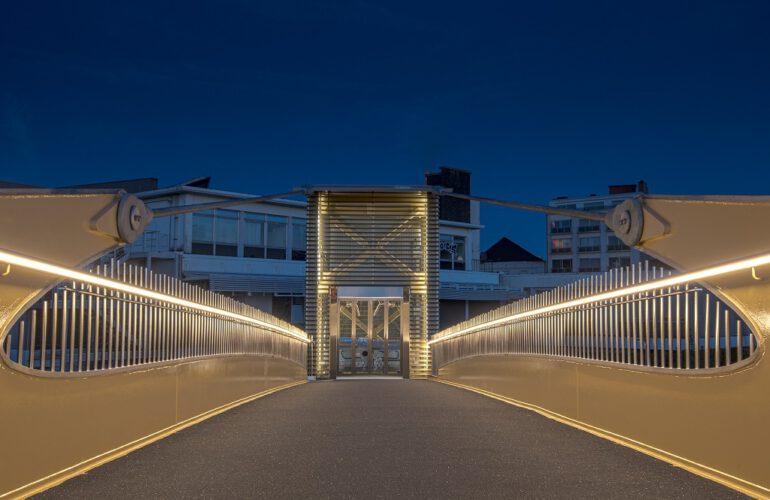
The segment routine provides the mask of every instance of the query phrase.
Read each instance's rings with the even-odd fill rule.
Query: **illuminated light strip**
[[[738,261],[684,274],[598,294],[515,314],[470,327],[430,340],[429,345],[441,342],[461,335],[538,315],[622,297],[626,296],[674,286],[717,276],[733,272],[770,264],[770,254],[765,254],[760,256]]]
[[[0,262],[4,262],[9,264],[59,277],[87,283],[97,286],[180,306],[229,318],[238,321],[248,323],[281,333],[306,343],[311,342],[308,338],[288,329],[253,318],[217,308],[200,304],[194,302],[104,278],[95,275],[74,270],[0,250]]]

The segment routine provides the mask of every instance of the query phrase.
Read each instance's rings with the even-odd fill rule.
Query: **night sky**
[[[0,180],[54,186],[136,177],[157,177],[164,186],[206,174],[213,176],[212,187],[250,193],[271,193],[306,184],[422,184],[424,171],[448,164],[473,171],[474,194],[544,204],[557,195],[605,194],[608,184],[646,180],[654,194],[770,194],[770,2],[764,1],[451,2],[283,1],[34,1],[0,0]],[[496,207],[482,207],[484,246],[505,234],[541,256],[545,252],[545,217]]]

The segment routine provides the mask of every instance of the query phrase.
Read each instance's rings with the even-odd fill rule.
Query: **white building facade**
[[[548,215],[546,227],[547,247],[547,273],[596,273],[637,264],[644,258],[639,252],[628,247],[602,222],[556,215]],[[581,198],[573,198],[561,197],[553,200],[548,204],[553,207],[607,213],[626,199],[648,191],[643,180],[637,184],[614,186],[609,186],[609,194],[602,196],[593,195]]]
[[[257,203],[249,202],[228,208],[156,218],[151,222],[142,236],[119,255],[122,259],[226,295],[270,313],[304,327],[306,235],[307,203],[302,199],[275,199]],[[480,237],[479,205],[472,201],[470,222],[440,221],[440,269],[439,273],[440,323],[441,328],[497,306],[515,296],[502,284],[499,273],[479,271]],[[136,193],[151,208],[156,209],[255,197],[259,195],[224,191],[188,184]]]

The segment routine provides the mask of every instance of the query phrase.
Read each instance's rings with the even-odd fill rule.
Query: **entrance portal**
[[[340,297],[330,305],[331,369],[331,377],[350,375],[387,375],[409,377],[409,303],[403,300],[403,289],[396,287],[340,287]]]

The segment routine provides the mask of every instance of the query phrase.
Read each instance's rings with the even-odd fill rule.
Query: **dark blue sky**
[[[255,193],[277,192],[301,184],[420,184],[423,171],[450,164],[473,171],[473,191],[479,195],[543,203],[558,195],[605,193],[607,184],[646,180],[654,193],[717,194],[768,194],[770,185],[770,1],[513,2],[406,2],[182,1],[0,1],[0,179],[53,186],[149,175],[168,185],[194,176],[213,175],[213,187]],[[484,206],[485,246],[506,234],[538,254],[545,253],[544,216]]]

